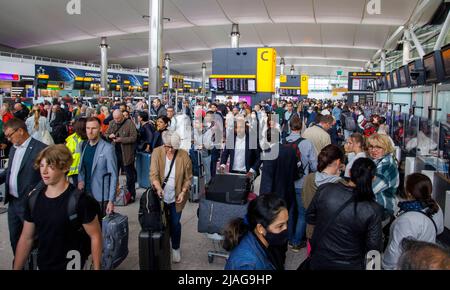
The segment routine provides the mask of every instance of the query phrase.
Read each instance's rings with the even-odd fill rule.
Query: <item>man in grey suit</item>
[[[95,117],[89,117],[86,122],[86,129],[88,138],[88,142],[83,151],[79,166],[79,177],[78,188],[93,196],[97,201],[101,203],[103,193],[106,206],[106,213],[109,214],[114,211],[114,200],[116,191],[116,187],[118,178],[117,173],[117,161],[114,146],[100,138],[101,130],[101,124],[99,119]],[[104,178],[105,174],[110,174],[110,178]],[[102,192],[103,186],[103,181],[104,183],[105,192]],[[104,208],[105,204],[101,204],[102,209]]]
[[[10,150],[9,157],[8,168],[0,174],[0,184],[5,183],[5,204],[9,203],[8,212],[8,222],[11,245],[15,256],[16,247],[22,231],[23,225],[26,202],[28,193],[31,192],[41,179],[40,171],[34,169],[34,162],[39,153],[46,147],[46,145],[31,137],[28,132],[24,121],[16,118],[13,118],[4,124],[4,133],[6,138],[14,145]]]

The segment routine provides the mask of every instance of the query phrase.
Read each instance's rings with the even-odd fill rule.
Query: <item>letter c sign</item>
[[[260,54],[262,55],[260,56],[263,61],[268,61],[268,59],[263,56],[268,53],[268,51],[264,51]]]

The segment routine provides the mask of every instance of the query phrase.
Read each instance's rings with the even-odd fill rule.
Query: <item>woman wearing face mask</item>
[[[287,232],[288,212],[284,201],[273,194],[266,194],[258,197],[250,202],[248,206],[248,211],[245,220],[241,218],[231,221],[225,231],[225,238],[223,246],[227,251],[231,251],[230,255],[225,266],[225,270],[284,270],[284,262],[279,257],[279,252],[278,248],[287,244],[288,235]]]
[[[317,169],[319,171],[307,175],[304,180],[302,199],[304,208],[307,209],[316,193],[319,186],[328,183],[335,183],[341,181],[340,175],[343,168],[344,154],[340,148],[335,145],[330,144],[322,149],[317,158],[318,162]],[[314,227],[310,224],[307,223],[306,230],[306,237],[308,241],[308,253],[310,250],[309,240],[312,238]]]
[[[350,172],[351,178],[349,182],[328,183],[319,187],[306,213],[306,219],[307,223],[315,226],[311,242],[311,252],[310,269],[315,270],[360,270],[365,269],[365,257],[367,252],[372,250],[381,251],[382,245],[382,228],[381,224],[382,208],[376,202],[372,187],[372,181],[376,173],[376,165],[369,158],[359,158],[353,165]]]

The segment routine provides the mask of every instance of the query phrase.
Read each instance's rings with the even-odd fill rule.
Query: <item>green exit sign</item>
[[[340,76],[344,73],[343,72],[342,70],[338,70],[337,73],[338,76]]]

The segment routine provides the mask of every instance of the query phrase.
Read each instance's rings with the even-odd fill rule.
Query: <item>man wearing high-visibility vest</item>
[[[70,168],[68,175],[71,179],[72,184],[77,185],[78,183],[78,169],[81,158],[81,156],[84,146],[86,139],[87,141],[86,126],[86,118],[80,118],[74,122],[74,129],[75,133],[66,138],[66,146],[72,154],[73,162]]]

